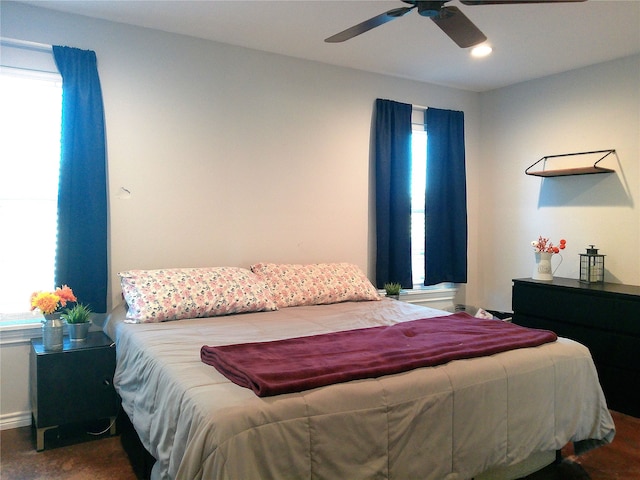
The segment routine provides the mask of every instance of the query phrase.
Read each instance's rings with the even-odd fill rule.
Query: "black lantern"
[[[598,254],[598,249],[594,248],[594,244],[589,246],[591,247],[586,249],[586,254],[580,254],[580,281],[588,283],[604,283],[604,255]]]

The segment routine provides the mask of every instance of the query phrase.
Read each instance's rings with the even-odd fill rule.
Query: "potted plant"
[[[399,299],[399,295],[402,288],[401,284],[399,283],[384,283],[384,288],[386,292],[386,296],[389,297],[396,299]]]
[[[67,322],[69,335],[71,341],[85,341],[91,324],[90,318],[91,312],[89,307],[78,302],[74,307],[65,311],[60,317]]]
[[[71,288],[66,285],[62,285],[53,291],[37,291],[32,293],[30,301],[31,305],[31,310],[38,310],[43,314],[44,320],[42,323],[43,345],[46,351],[58,351],[63,349],[63,330],[64,322],[61,320],[59,312],[66,306],[68,302],[77,302],[77,299]]]

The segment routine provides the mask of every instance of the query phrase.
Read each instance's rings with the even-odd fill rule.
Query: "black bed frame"
[[[156,460],[145,448],[142,443],[129,418],[125,412],[121,410],[117,422],[117,427],[120,434],[121,443],[129,459],[137,479],[142,480],[149,480],[151,477],[151,470]]]

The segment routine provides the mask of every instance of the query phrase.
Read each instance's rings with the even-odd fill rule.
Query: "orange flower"
[[[60,297],[61,306],[65,307],[67,302],[76,302],[77,300],[71,288],[66,285],[64,285],[56,289],[54,293]]]
[[[50,292],[37,292],[32,296],[31,301],[32,309],[38,308],[43,314],[50,314],[56,311],[58,307],[60,301],[60,297]]]
[[[64,284],[62,287],[58,287],[54,292],[47,292],[37,291],[31,294],[31,310],[37,309],[44,314],[51,314],[66,306],[67,302],[77,302],[77,299],[71,288]]]

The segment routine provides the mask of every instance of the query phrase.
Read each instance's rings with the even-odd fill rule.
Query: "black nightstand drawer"
[[[115,347],[109,338],[101,332],[90,332],[85,342],[71,342],[65,337],[63,350],[56,352],[45,351],[40,338],[32,340],[30,364],[30,394],[33,418],[35,425],[38,430],[38,451],[43,449],[43,434],[46,429],[60,425],[116,417],[119,407],[119,398],[113,386],[113,378],[116,362]]]
[[[560,336],[576,340],[588,347],[597,366],[609,366],[623,369],[640,371],[640,337],[636,337],[607,331],[602,331],[580,325],[547,318],[536,317],[518,313],[513,316],[513,322],[527,327],[551,330]]]

